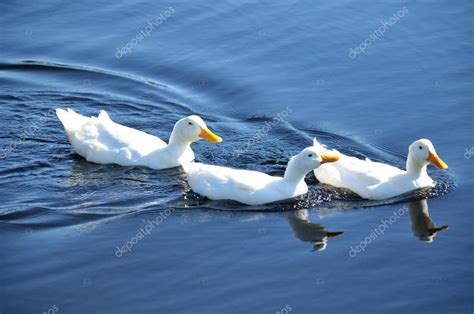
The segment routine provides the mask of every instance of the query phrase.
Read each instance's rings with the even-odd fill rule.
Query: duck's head
[[[427,139],[421,139],[412,143],[409,148],[408,158],[421,167],[425,166],[430,163],[440,169],[447,169],[448,165],[440,158],[436,152],[434,147],[431,141]]]
[[[323,153],[319,151],[316,147],[311,146],[304,149],[298,154],[292,157],[287,167],[293,169],[290,171],[296,171],[304,175],[320,166],[325,163],[338,161],[340,157],[339,154],[329,151]]]
[[[176,122],[173,131],[172,136],[175,140],[178,139],[185,142],[195,142],[201,139],[206,140],[210,142],[222,142],[222,138],[213,133],[207,126],[201,117],[196,115],[193,115],[183,118]]]

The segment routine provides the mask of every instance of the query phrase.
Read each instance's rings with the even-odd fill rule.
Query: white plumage
[[[292,157],[288,164],[284,177],[271,176],[267,174],[256,171],[244,170],[206,164],[189,162],[184,162],[183,167],[186,173],[189,185],[195,192],[213,200],[225,199],[230,200],[234,200],[247,205],[259,205],[295,197],[307,193],[308,188],[304,180],[306,174],[317,167],[322,163],[329,162],[337,160],[337,155],[333,155],[319,154],[314,147],[308,147],[297,155]]]
[[[367,199],[380,200],[389,198],[420,188],[434,186],[434,182],[427,173],[426,169],[428,164],[431,163],[441,169],[447,169],[447,166],[438,156],[431,141],[425,139],[421,139],[414,142],[410,145],[407,160],[407,170],[405,171],[389,165],[367,159],[363,160],[358,158],[340,154],[340,160],[334,163],[323,165],[313,171],[320,182],[334,186],[349,189],[362,197]],[[319,144],[315,138],[312,143],[319,153],[324,153],[329,151],[325,145]],[[339,153],[336,149],[331,151]]]
[[[145,166],[156,169],[161,169],[179,166],[181,162],[194,160],[194,154],[189,144],[202,138],[214,142],[220,142],[221,138],[211,132],[201,118],[197,116],[189,116],[178,121],[175,125],[168,144],[159,138],[144,132],[114,122],[105,111],[101,111],[98,117],[85,117],[70,109],[56,109],[56,114],[62,123],[74,150],[89,161],[104,164],[114,163],[125,166],[136,165]]]

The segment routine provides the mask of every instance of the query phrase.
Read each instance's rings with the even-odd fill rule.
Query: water
[[[185,2],[161,3],[138,1],[109,4],[84,1],[73,3],[49,0],[21,5],[8,1],[0,3],[0,120],[0,200],[1,268],[0,313],[28,313],[354,313],[464,313],[472,311],[472,206],[474,153],[472,91],[472,28],[473,4],[469,1],[417,1],[316,3],[312,1]],[[403,167],[408,145],[415,139],[429,137],[450,167],[447,172],[430,169],[438,187],[380,202],[364,201],[347,192],[321,185],[309,174],[310,195],[289,202],[248,208],[232,202],[203,200],[191,192],[180,168],[158,171],[145,168],[90,164],[73,153],[61,126],[51,109],[70,107],[83,114],[96,115],[101,108],[107,110],[115,121],[167,138],[177,118],[198,113],[225,142],[217,144],[200,142],[192,145],[199,161],[282,174],[289,157],[311,143],[312,136],[351,155],[366,157]],[[359,46],[372,32],[405,6],[407,13],[355,58],[349,57],[350,49]],[[234,157],[234,150],[245,145],[264,125],[285,110],[292,111],[242,156]],[[117,57],[117,52],[148,26],[149,20],[159,24],[127,53]],[[362,252],[360,243],[373,236]]]

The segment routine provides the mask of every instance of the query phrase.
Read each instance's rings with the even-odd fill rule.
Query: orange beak
[[[340,156],[335,154],[334,155],[322,154],[321,157],[322,159],[321,164],[332,162],[335,162],[339,160],[340,158]]]
[[[428,161],[432,163],[435,166],[440,169],[448,169],[448,165],[434,152],[430,151],[429,154]]]
[[[208,129],[206,128],[202,128],[201,126],[201,131],[199,135],[201,138],[206,140],[210,142],[222,142],[222,138],[218,136]]]

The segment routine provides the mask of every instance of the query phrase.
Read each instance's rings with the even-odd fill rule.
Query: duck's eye
[[[311,158],[311,157],[314,155],[310,154],[307,156]]]
[[[193,125],[192,122],[188,122],[188,125]]]
[[[422,150],[424,148],[421,146],[419,146],[419,149]]]

